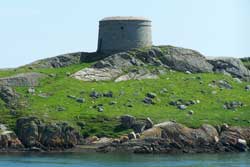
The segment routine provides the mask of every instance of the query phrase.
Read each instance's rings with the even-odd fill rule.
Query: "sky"
[[[33,0],[0,0],[0,68],[15,67],[23,65],[39,59],[56,56],[61,54],[82,51],[86,51],[90,52],[95,51],[97,47],[98,29],[98,21],[103,18],[109,16],[141,16],[151,19],[152,23],[153,45],[171,45],[194,49],[207,56],[245,57],[250,56],[250,0],[43,0],[39,1]]]

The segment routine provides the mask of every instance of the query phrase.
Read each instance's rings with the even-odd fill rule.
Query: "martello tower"
[[[97,52],[105,53],[109,53],[123,51],[128,50],[134,48],[144,47],[148,47],[152,45],[151,26],[151,21],[147,19],[139,17],[108,17],[99,21],[99,30],[98,45]]]

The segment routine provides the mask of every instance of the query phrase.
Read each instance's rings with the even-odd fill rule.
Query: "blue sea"
[[[46,153],[5,153],[0,154],[0,167],[250,167],[250,154],[248,153],[207,154],[178,154],[174,155],[160,154],[114,154],[110,153],[106,154],[98,153]]]

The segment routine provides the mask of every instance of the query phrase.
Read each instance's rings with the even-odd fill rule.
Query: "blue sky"
[[[0,0],[0,68],[14,67],[26,64],[38,59],[54,56],[65,53],[81,51],[95,51],[97,45],[98,25],[98,21],[104,17],[109,16],[141,16],[146,17],[152,20],[153,32],[153,41],[154,45],[167,44],[195,49],[207,56],[222,56],[243,57],[250,56],[250,0],[104,0],[43,0],[39,1],[31,0]]]

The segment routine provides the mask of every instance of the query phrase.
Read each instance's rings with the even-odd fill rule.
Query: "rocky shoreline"
[[[245,152],[249,151],[250,143],[250,128],[245,127],[231,127],[225,124],[216,127],[206,124],[196,129],[190,128],[178,123],[169,121],[154,125],[149,118],[139,125],[133,118],[132,116],[127,115],[122,117],[121,118],[121,125],[137,130],[137,133],[132,132],[127,135],[120,136],[120,138],[108,138],[104,137],[100,138],[94,136],[86,138],[84,138],[73,128],[66,123],[56,124],[47,124],[35,117],[20,118],[16,123],[17,133],[10,131],[3,125],[1,125],[0,142],[0,152],[101,152],[105,153],[110,152],[148,153],[165,153],[169,154],[176,153],[203,153],[226,152]],[[138,131],[139,128],[142,131]]]

